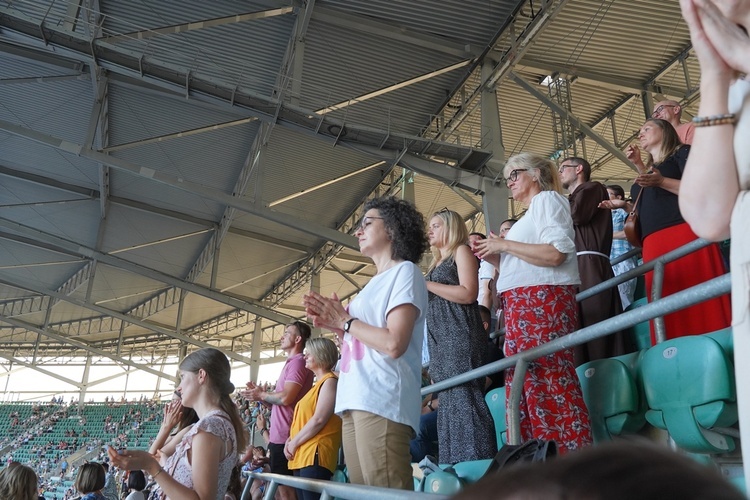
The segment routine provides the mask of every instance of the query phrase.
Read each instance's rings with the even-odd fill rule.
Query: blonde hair
[[[555,163],[549,159],[540,155],[532,153],[520,153],[509,158],[504,168],[504,176],[508,178],[512,170],[525,170],[538,184],[542,191],[553,191],[562,194],[563,189]]]
[[[13,462],[0,472],[0,498],[4,499],[23,500],[37,500],[39,496],[38,493],[38,479],[34,470],[29,467],[16,462]]]
[[[326,370],[332,370],[338,361],[338,350],[335,344],[332,340],[325,338],[316,338],[308,340],[305,349],[315,360],[318,365]]]
[[[443,210],[436,212],[430,217],[430,221],[436,217],[440,218],[443,223],[444,229],[443,233],[445,241],[441,242],[441,247],[448,248],[448,256],[453,257],[461,245],[466,245],[469,238],[468,230],[464,221],[458,213],[444,208]],[[438,247],[431,247],[431,252],[433,256],[433,260],[430,266],[429,270],[434,269],[441,258],[441,254]]]

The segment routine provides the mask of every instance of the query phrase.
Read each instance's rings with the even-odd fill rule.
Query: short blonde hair
[[[34,470],[29,467],[16,462],[13,462],[0,472],[0,498],[4,499],[23,500],[37,500],[39,496],[38,493],[38,479]]]
[[[326,370],[332,370],[338,361],[338,350],[335,344],[332,340],[325,338],[316,338],[308,340],[305,349],[308,354],[312,356],[320,367]]]
[[[454,256],[458,248],[462,245],[466,245],[469,238],[468,230],[462,217],[456,212],[448,209],[444,209],[437,212],[433,213],[430,219],[437,217],[441,219],[445,228],[444,235],[445,241],[440,243],[448,248],[448,252],[450,256]],[[438,248],[432,247],[431,249],[433,257],[433,261],[430,266],[430,270],[434,269],[441,257],[440,252]]]
[[[532,153],[520,153],[509,158],[504,168],[504,176],[508,178],[512,170],[526,170],[531,177],[536,181],[542,191],[553,191],[562,194],[562,184],[560,180],[557,167],[553,161],[540,155]]]

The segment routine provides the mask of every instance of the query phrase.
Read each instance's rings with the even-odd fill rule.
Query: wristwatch
[[[349,333],[351,325],[352,325],[353,321],[357,320],[357,318],[351,318],[345,322],[343,327],[343,331],[346,333]]]
[[[434,412],[435,410],[435,408],[433,406],[433,401],[434,400],[430,399],[427,404],[427,406],[430,410]]]

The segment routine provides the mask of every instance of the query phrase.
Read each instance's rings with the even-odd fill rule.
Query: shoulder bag
[[[637,211],[637,207],[645,187],[642,187],[637,197],[632,210],[627,217],[624,224],[624,232],[627,240],[633,247],[642,248],[641,231],[639,219]]]

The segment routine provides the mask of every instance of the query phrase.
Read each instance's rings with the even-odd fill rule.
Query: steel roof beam
[[[108,43],[116,43],[126,41],[139,40],[143,40],[162,35],[168,35],[182,33],[231,24],[268,18],[291,13],[294,7],[283,7],[279,8],[233,15],[219,18],[215,18],[144,30],[125,33],[117,35],[101,37]]]
[[[74,154],[129,173],[158,182],[201,197],[209,199],[311,235],[324,238],[330,241],[352,248],[357,248],[356,239],[352,236],[328,227],[322,226],[310,221],[301,221],[294,216],[258,207],[252,202],[226,193],[222,191],[185,180],[176,176],[162,173],[100,152],[85,148],[81,145],[77,144],[4,121],[0,121],[0,129],[10,133],[69,153]]]
[[[15,357],[0,353],[0,357],[7,360],[33,370],[76,387],[79,389],[83,387],[81,383],[62,376],[56,373],[39,367],[33,363],[29,363]],[[0,320],[2,320],[1,316]]]
[[[628,159],[624,153],[609,142],[573,114],[541,92],[532,85],[513,72],[509,72],[508,77],[513,81],[556,113],[566,118],[576,127],[602,147],[625,164],[637,172],[638,171],[634,164]]]
[[[66,343],[77,347],[88,352],[117,361],[122,364],[127,365],[157,376],[166,378],[173,381],[177,381],[176,377],[164,373],[153,369],[146,365],[135,363],[129,360],[90,346],[82,342],[66,337],[60,336],[53,332],[38,327],[30,323],[13,318],[0,316],[0,321],[5,322],[17,327],[32,331],[57,340],[62,343]]]
[[[370,17],[344,12],[333,8],[318,6],[313,13],[312,18],[314,20],[346,29],[378,36],[415,46],[448,54],[459,57],[477,57],[481,52],[482,47],[473,47],[468,43],[446,37],[430,35]]]
[[[189,282],[161,272],[96,250],[48,233],[18,223],[4,218],[0,218],[0,225],[21,234],[22,236],[46,245],[52,245],[58,247],[62,252],[97,260],[103,263],[183,289],[196,294],[236,308],[244,310],[279,323],[287,323],[291,318],[263,306],[230,296],[194,283]],[[8,238],[13,238],[9,234]]]
[[[9,286],[24,289],[52,297],[58,300],[64,301],[85,309],[91,310],[149,330],[181,341],[185,343],[195,345],[202,348],[210,347],[214,346],[177,333],[172,330],[144,321],[139,318],[97,305],[84,300],[77,299],[43,287],[32,285],[15,283],[5,279],[0,279],[0,283]],[[234,360],[249,363],[251,359],[234,353],[228,353],[227,356]],[[71,339],[71,337],[60,337],[62,338]],[[2,317],[6,319],[12,319],[14,318]]]
[[[684,96],[685,92],[675,88],[652,84],[631,79],[600,74],[590,70],[573,66],[559,65],[555,63],[549,63],[527,58],[524,58],[517,66],[543,73],[547,75],[558,74],[562,78],[568,79],[573,83],[578,82],[604,89],[616,91],[621,93],[638,95],[645,90],[654,92],[658,89],[662,92],[672,96]]]

